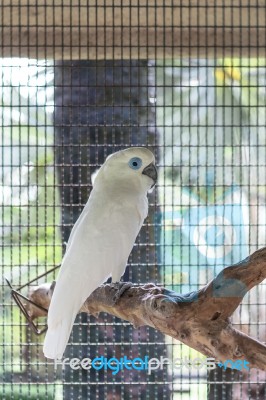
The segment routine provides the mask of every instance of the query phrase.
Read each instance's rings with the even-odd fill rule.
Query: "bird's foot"
[[[112,298],[113,305],[115,305],[126,290],[132,286],[132,283],[128,282],[116,282],[112,283],[113,286],[116,291],[115,295]]]

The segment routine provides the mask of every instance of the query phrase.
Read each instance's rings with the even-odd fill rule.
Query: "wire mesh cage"
[[[265,244],[266,234],[266,97],[265,93],[266,77],[266,13],[264,1],[201,1],[187,2],[167,1],[145,2],[99,1],[52,1],[31,4],[26,1],[3,0],[0,7],[1,48],[0,52],[1,140],[1,256],[0,393],[0,399],[199,399],[262,399],[266,397],[265,372],[259,369],[240,369],[222,368],[217,364],[209,371],[203,354],[151,327],[134,328],[129,322],[103,312],[96,318],[83,312],[77,316],[64,357],[65,363],[54,362],[44,357],[42,349],[44,336],[34,334],[46,326],[46,317],[39,318],[35,331],[12,299],[8,282],[23,296],[27,297],[34,286],[55,281],[70,233],[90,195],[94,174],[108,156],[116,151],[134,146],[146,147],[154,151],[159,176],[155,190],[149,196],[149,213],[134,245],[123,280],[141,284],[152,282],[182,295],[201,289],[227,266],[237,263]],[[265,287],[263,283],[250,291],[232,317],[233,326],[265,343]],[[162,362],[150,371],[138,364],[133,368],[115,367],[115,362],[124,357],[140,361],[154,359]],[[93,368],[76,368],[70,360],[96,360]]]

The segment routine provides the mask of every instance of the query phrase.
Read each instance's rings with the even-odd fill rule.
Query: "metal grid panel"
[[[138,40],[141,56],[132,44],[132,54],[129,60],[103,60],[103,50],[123,58],[123,43],[106,45],[106,29],[98,36],[99,47],[93,48],[91,61],[72,60],[70,43],[60,38],[60,50],[69,54],[65,61],[5,58],[1,60],[1,206],[1,272],[15,284],[21,285],[59,263],[72,226],[85,204],[91,189],[91,175],[111,152],[134,145],[149,146],[155,151],[160,175],[157,191],[150,197],[150,212],[132,253],[124,279],[140,283],[152,281],[183,293],[200,288],[224,267],[238,261],[254,250],[265,245],[265,167],[266,161],[265,102],[266,66],[265,58],[256,58],[256,51],[262,53],[260,43],[250,43],[251,59],[247,51],[226,58],[214,47],[215,58],[208,58],[207,47],[191,43],[181,35],[180,58],[175,57],[174,31],[175,25],[172,14],[173,35],[169,45],[156,50],[147,30],[142,39],[153,47],[153,53]],[[9,289],[3,279],[1,294],[0,357],[1,399],[185,399],[265,399],[265,374],[255,369],[248,373],[223,372],[218,369],[208,375],[206,369],[177,369],[167,366],[150,374],[145,371],[122,371],[115,375],[109,370],[74,370],[68,366],[63,370],[46,361],[42,354],[42,337],[36,338],[11,300]],[[139,357],[195,358],[200,355],[185,346],[149,328],[135,330],[127,322],[105,315],[97,319],[79,314],[65,357]],[[235,313],[234,321],[243,330],[264,341],[265,333],[265,286],[261,285],[248,295],[242,307]],[[211,17],[213,24],[228,26],[227,15],[233,17],[238,9],[240,17],[239,26],[248,27],[257,15],[257,26],[261,25],[263,7],[259,4],[251,7],[250,22],[243,17],[243,8],[239,5],[233,7],[220,5],[223,25]],[[96,21],[96,25],[106,28],[105,2],[100,2]],[[156,26],[156,12],[147,19],[129,27],[141,30],[146,26]],[[193,28],[195,7],[188,8],[180,15],[181,27],[187,17],[190,21],[189,26]],[[31,47],[44,56],[54,48],[37,42]],[[158,27],[165,21],[172,4],[161,8],[162,14]],[[21,14],[13,14],[13,18],[21,18],[23,29],[29,25],[21,8]],[[82,41],[73,45],[73,56],[83,51]],[[140,13],[147,8],[136,5],[127,11]],[[2,55],[9,48],[3,34]],[[24,35],[21,35],[21,52],[25,51]],[[187,58],[191,47],[195,56]],[[110,28],[116,32],[113,18]],[[121,11],[120,3],[113,11]],[[208,23],[208,8],[204,19]],[[65,12],[61,3],[60,12]]]

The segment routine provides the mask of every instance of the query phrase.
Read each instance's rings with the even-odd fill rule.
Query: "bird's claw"
[[[129,282],[117,282],[113,283],[114,288],[116,291],[116,292],[112,299],[113,305],[115,305],[126,290],[132,286],[133,285]]]

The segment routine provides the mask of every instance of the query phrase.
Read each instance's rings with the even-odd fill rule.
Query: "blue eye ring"
[[[142,164],[142,160],[138,157],[134,157],[129,160],[128,164],[131,169],[137,170],[141,168]]]

